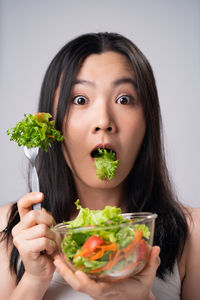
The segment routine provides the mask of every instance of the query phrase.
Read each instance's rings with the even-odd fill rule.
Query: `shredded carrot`
[[[115,243],[111,243],[113,244],[103,245],[101,245],[97,247],[105,251],[111,251],[111,250],[115,251],[118,247],[119,245]]]
[[[56,138],[54,136],[46,134],[46,136],[52,138]]]
[[[104,269],[105,270],[111,269],[122,257],[121,255],[121,251],[119,250],[118,249],[115,253],[114,257],[110,260],[109,261],[105,266]]]
[[[87,252],[86,250],[84,251],[85,250],[81,250],[79,253],[74,256],[74,259],[80,256],[84,256]]]
[[[103,256],[106,251],[115,251],[118,247],[119,245],[115,243],[107,245],[103,244],[105,245],[102,245],[99,246],[96,248],[101,250],[95,253],[93,254],[95,255],[90,256],[89,260],[94,260],[99,258]],[[81,250],[79,253],[74,256],[74,258],[76,258],[80,256],[84,256],[85,257],[89,255],[88,251],[85,250]],[[93,258],[96,257],[97,254],[97,258]]]
[[[115,253],[115,254],[112,252],[110,253],[109,258],[109,262],[102,267],[94,270],[91,270],[90,273],[96,273],[107,270],[111,268],[121,259],[120,250],[117,250]]]
[[[93,270],[90,271],[91,275],[93,273],[97,273],[105,270],[104,265],[103,267]]]
[[[98,259],[102,257],[106,251],[115,251],[118,247],[119,245],[114,243],[113,244],[105,245],[98,246],[98,250],[99,249],[101,250],[99,251],[89,258],[91,261],[94,260]]]
[[[134,246],[135,246],[141,241],[143,233],[141,229],[138,233],[138,229],[137,231],[136,229],[134,238],[131,243],[129,243],[127,247],[122,249],[123,252],[126,253],[130,252],[130,249],[131,251]]]
[[[38,119],[41,114],[41,112],[37,113],[34,114],[37,114],[37,117]]]
[[[88,260],[92,261],[96,260],[100,258],[104,255],[104,250],[101,250],[99,251],[92,256],[88,258],[90,259]]]
[[[109,255],[109,261],[103,267],[93,270],[90,271],[90,273],[96,273],[111,269],[116,265],[116,263],[120,261],[123,257],[126,258],[128,257],[135,247],[137,247],[140,242],[142,238],[143,233],[141,229],[139,232],[136,228],[135,234],[133,240],[129,243],[127,247],[122,249],[118,249],[119,245],[115,243],[111,244],[104,244],[97,247],[100,250],[91,256],[89,258],[90,261],[96,260],[102,257],[106,251],[112,251]],[[123,271],[127,271],[127,270],[131,269],[138,264],[138,262],[134,262],[123,269]],[[74,256],[74,258],[85,255],[84,254],[82,250],[80,253]]]

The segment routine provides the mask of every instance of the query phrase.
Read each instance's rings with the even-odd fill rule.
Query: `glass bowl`
[[[130,213],[122,214],[122,215],[126,222],[119,225],[115,225],[108,222],[99,226],[93,225],[86,227],[69,228],[63,223],[58,224],[51,229],[56,233],[56,239],[57,245],[68,267],[75,272],[75,271],[80,270],[88,274],[88,276],[95,280],[117,280],[123,278],[139,273],[146,265],[153,242],[156,214],[145,212],[141,212],[139,213]]]

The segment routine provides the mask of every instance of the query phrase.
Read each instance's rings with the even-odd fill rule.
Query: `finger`
[[[151,287],[153,283],[154,278],[156,274],[156,272],[160,264],[160,259],[159,255],[160,251],[160,247],[156,246],[152,247],[149,258],[147,265],[143,271],[139,274],[137,275],[145,278],[142,279],[147,281],[145,282]]]
[[[54,263],[58,271],[68,284],[74,289],[78,291],[83,292],[91,296],[92,297],[96,297],[100,296],[108,290],[110,289],[111,282],[110,284],[102,282],[98,283],[97,283],[91,279],[85,273],[81,271],[77,271],[74,273],[67,267],[64,260],[60,255],[56,255],[54,258]]]
[[[100,282],[98,283],[93,280],[83,272],[81,271],[76,271],[75,274],[78,279],[79,279],[80,284],[79,291],[83,292],[89,295],[93,298],[100,297],[100,298],[104,295],[108,294],[111,291],[109,290],[113,290],[113,283]],[[112,292],[113,294],[113,291]]]
[[[22,217],[20,222],[13,228],[12,233],[14,235],[18,234],[21,231],[39,224],[44,224],[49,227],[55,223],[54,219],[53,218],[50,214],[43,210],[31,210]]]
[[[51,231],[47,225],[43,224],[39,224],[32,227],[31,227],[25,230],[21,230],[18,234],[18,236],[23,238],[25,240],[30,240],[42,237],[46,237],[47,238],[55,241],[55,234]]]
[[[21,218],[31,210],[32,210],[32,207],[34,204],[41,203],[44,197],[43,193],[33,192],[26,195],[18,201],[17,206],[18,204],[18,209],[20,217]]]
[[[56,244],[54,241],[44,237],[43,237],[41,238],[40,238],[32,240],[23,240],[23,247],[21,241],[21,240],[17,238],[14,242],[15,242],[15,245],[19,251],[22,257],[28,254],[32,256],[35,256],[35,260],[41,253],[41,252],[45,250],[46,254],[51,255],[54,253],[57,248]]]
[[[78,279],[72,271],[66,265],[63,258],[59,255],[56,255],[54,258],[54,264],[56,267],[58,271],[64,279],[73,289],[78,290],[80,289],[80,283]]]

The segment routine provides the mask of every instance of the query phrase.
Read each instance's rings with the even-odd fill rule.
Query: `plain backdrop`
[[[175,186],[181,202],[194,207],[200,206],[200,182],[199,178],[200,162],[200,140],[199,136],[200,122],[199,114],[200,106],[200,0],[126,0],[122,1],[114,0],[41,0],[0,0],[0,144],[0,205],[17,200],[27,192],[26,176],[27,170],[27,161],[23,152],[14,142],[10,142],[5,130],[12,127],[23,118],[24,113],[32,113],[36,111],[42,78],[47,67],[53,57],[66,42],[80,34],[88,32],[109,31],[121,33],[131,39],[142,50],[149,60],[153,68],[157,83],[163,119],[167,162]]]

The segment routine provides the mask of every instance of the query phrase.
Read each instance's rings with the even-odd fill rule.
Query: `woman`
[[[200,289],[196,281],[200,273],[200,265],[197,254],[200,249],[200,243],[196,237],[199,233],[199,211],[187,209],[180,204],[173,193],[165,163],[162,145],[160,110],[155,82],[152,70],[147,60],[141,52],[131,41],[120,35],[109,33],[83,35],[73,40],[63,47],[52,61],[45,75],[41,91],[39,110],[51,113],[56,121],[56,128],[62,131],[65,138],[62,144],[54,144],[47,154],[40,151],[38,162],[38,170],[40,179],[41,193],[30,193],[16,203],[1,208],[2,231],[1,258],[3,281],[3,299],[21,299],[29,294],[29,299],[62,299],[62,292],[65,299],[84,299],[84,293],[88,295],[86,299],[140,299],[197,299]],[[78,271],[74,274],[66,267],[59,256],[53,256],[56,250],[55,237],[49,228],[54,222],[58,223],[64,220],[72,220],[76,215],[74,202],[79,198],[82,206],[92,209],[102,209],[106,205],[120,206],[123,212],[150,211],[158,214],[156,225],[154,244],[159,246],[153,247],[147,267],[139,274],[115,283],[97,283],[88,278],[83,272]],[[91,154],[97,147],[104,147],[114,150],[120,161],[115,178],[109,181],[102,181],[97,178]],[[78,292],[70,293],[69,286],[60,284],[58,290],[55,284],[58,280],[55,273],[55,266],[68,284]],[[32,211],[32,205],[42,201],[43,211]],[[160,249],[160,265],[158,256]]]

